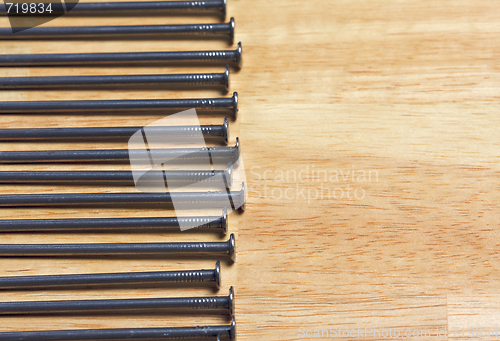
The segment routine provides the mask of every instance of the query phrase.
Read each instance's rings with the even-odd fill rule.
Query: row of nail
[[[33,185],[90,185],[133,186],[140,191],[112,193],[21,194],[0,195],[0,207],[145,208],[180,210],[209,209],[218,211],[215,215],[194,216],[103,218],[39,219],[0,219],[0,233],[15,232],[58,232],[187,231],[227,234],[229,226],[228,217],[230,212],[244,210],[246,185],[240,181],[239,190],[232,190],[234,173],[240,162],[240,146],[238,137],[234,146],[228,146],[228,116],[220,125],[175,125],[119,127],[0,129],[0,142],[69,142],[128,142],[129,149],[0,151],[0,164],[131,164],[132,170],[80,171],[0,171],[0,184]],[[217,260],[214,269],[168,271],[0,277],[0,290],[30,290],[116,288],[220,287],[221,268],[219,259],[235,260],[235,236],[231,234],[226,241],[216,242],[108,243],[80,244],[0,244],[0,257],[79,257],[188,258]],[[241,68],[242,48],[239,42],[235,50],[229,50],[60,54],[30,54],[0,55],[0,67],[71,66],[86,66],[221,65],[226,67],[219,73],[83,76],[16,77],[0,77],[0,90],[13,90],[176,89],[219,88],[225,92],[229,90],[230,67]],[[153,312],[199,314],[206,313],[230,316],[230,325],[194,327],[64,330],[16,332],[0,332],[0,340],[126,340],[179,339],[235,340],[236,335],[234,313],[234,294],[232,286],[227,296],[89,300],[0,302],[0,315],[83,315],[118,314],[124,311],[134,314]],[[195,109],[197,113],[222,113],[235,119],[238,111],[238,95],[235,91],[231,97],[190,99],[23,101],[0,102],[0,114],[103,114],[124,113],[172,114],[178,111]],[[16,27],[12,29],[0,28],[0,40],[155,39],[183,38],[226,39],[233,44],[235,21],[232,17],[227,23],[213,24],[68,27]],[[226,16],[226,0],[173,1],[73,3],[68,10],[69,1],[49,4],[67,16],[200,15]],[[131,142],[138,133],[143,138],[152,139],[159,138],[162,144],[178,146],[145,148]],[[6,4],[0,6],[0,15],[8,15],[10,19],[24,16]],[[134,166],[152,166],[137,178]],[[154,167],[151,160],[163,160],[161,169]],[[206,148],[205,141],[225,145]],[[43,16],[48,13],[30,13],[28,9],[27,16]],[[195,190],[191,188],[211,188],[217,191]],[[191,190],[181,191],[186,186]]]

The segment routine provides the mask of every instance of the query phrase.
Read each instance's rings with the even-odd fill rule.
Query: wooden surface
[[[499,135],[500,45],[499,5],[495,1],[361,0],[301,1],[228,0],[229,15],[236,18],[236,40],[244,44],[244,68],[232,76],[231,87],[241,95],[239,119],[231,125],[231,141],[241,138],[249,195],[246,213],[232,216],[230,230],[237,234],[237,263],[223,266],[223,295],[232,284],[236,287],[238,340],[300,340],[299,327],[309,330],[347,329],[371,327],[408,331],[432,329],[432,336],[424,339],[438,339],[435,328],[447,328],[450,340],[468,339],[453,336],[453,327],[500,327],[499,260],[500,139]],[[0,275],[23,275],[212,267],[214,261],[1,259]],[[51,329],[167,326],[224,323],[228,319],[208,316],[123,316],[1,318],[1,331]],[[103,42],[3,42],[0,46],[1,53],[21,53],[187,50],[229,48],[223,41],[163,41]],[[2,243],[133,242],[184,240],[219,240],[213,235],[152,233],[144,234],[100,234],[2,234]],[[78,91],[70,92],[3,92],[2,100],[28,100],[203,97],[222,96],[216,91]],[[5,115],[0,118],[1,127],[146,125],[162,116],[27,116]],[[0,293],[1,301],[42,299],[211,295],[211,290],[134,289],[120,290],[62,291]],[[153,216],[165,212],[136,210],[44,210],[1,209],[0,218]],[[176,72],[176,68],[24,68],[0,69],[0,75],[102,74]],[[59,19],[47,25],[70,25],[214,22],[214,18],[95,19]],[[2,186],[2,193],[75,192],[73,187]],[[2,150],[75,148],[69,144],[3,144]],[[81,191],[125,191],[121,188],[89,188]],[[220,117],[202,117],[202,123],[220,122]],[[80,144],[76,146],[98,148],[99,144]],[[384,339],[371,335],[363,339]]]

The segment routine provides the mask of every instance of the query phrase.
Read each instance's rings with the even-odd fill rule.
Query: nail
[[[225,242],[210,242],[148,243],[124,243],[92,244],[0,244],[0,257],[82,257],[86,256],[90,257],[101,256],[157,256],[161,257],[168,256],[187,256],[228,257],[235,261],[235,242],[234,235],[231,234],[229,240]]]
[[[180,64],[213,64],[222,65],[229,64],[238,67],[242,67],[242,46],[239,42],[236,50],[185,51],[183,52],[136,52],[114,53],[92,53],[70,54],[0,54],[0,66],[14,66],[18,67],[27,66],[114,66],[140,65],[142,66]]]
[[[228,296],[196,297],[157,298],[147,299],[121,299],[99,300],[39,301],[11,302],[0,302],[0,315],[31,315],[54,314],[97,314],[123,312],[133,313],[148,312],[163,312],[174,311],[177,313],[181,311],[215,311],[227,313],[232,316],[234,309],[234,298],[233,289],[231,286]]]
[[[109,230],[113,231],[132,230],[180,229],[182,227],[183,230],[191,229],[212,230],[226,234],[228,230],[228,219],[226,207],[224,208],[221,216],[203,216],[181,217],[152,217],[130,218],[93,218],[71,219],[28,219],[6,220],[0,220],[0,232],[45,232],[58,231],[62,232],[85,231],[104,231]]]
[[[220,286],[220,261],[216,261],[215,269],[207,270],[203,269],[199,270],[175,271],[147,272],[111,273],[87,274],[56,275],[26,276],[0,277],[0,290],[46,289],[69,289],[73,287],[92,286],[92,287],[107,286],[126,286],[130,285],[139,286],[147,286],[154,284],[158,287],[170,284],[182,285],[186,283],[205,284],[213,285],[218,289]],[[0,302],[0,315],[2,312],[2,305]]]
[[[87,340],[138,340],[142,341],[147,340],[168,340],[191,339],[198,339],[218,341],[225,339],[236,340],[236,324],[233,316],[231,325],[218,326],[159,328],[143,328],[121,329],[108,329],[74,330],[40,331],[18,332],[0,332],[0,341],[21,341],[69,341],[78,340],[82,341]]]
[[[146,193],[142,192],[124,193],[79,193],[57,194],[44,194],[0,195],[0,207],[73,207],[77,206],[82,208],[96,207],[94,208],[115,207],[150,207],[166,209],[180,209],[223,208],[230,204],[235,209],[244,210],[245,193],[243,182],[241,191],[186,192],[158,192]]]
[[[238,96],[235,91],[232,97],[228,98],[183,99],[159,99],[137,100],[113,100],[53,101],[16,101],[0,102],[0,114],[53,114],[66,113],[91,114],[96,112],[104,112],[108,114],[115,113],[121,113],[143,111],[147,112],[167,110],[181,110],[194,109],[202,111],[230,111],[236,119],[238,108]]]
[[[147,89],[153,87],[165,88],[168,87],[178,89],[209,87],[223,87],[227,92],[229,89],[229,67],[227,64],[225,72],[219,73],[177,74],[131,75],[115,75],[93,76],[65,76],[43,77],[6,77],[0,78],[0,90],[34,90],[57,89],[71,90],[86,89],[133,88],[139,90],[143,88]]]
[[[0,40],[36,40],[59,39],[65,40],[86,39],[124,39],[131,40],[140,38],[143,39],[149,38],[154,39],[166,39],[176,37],[227,37],[230,43],[233,44],[235,24],[233,17],[228,23],[214,24],[163,25],[114,26],[90,26],[78,27],[74,26],[62,27],[51,27],[17,28],[22,30],[13,34],[12,28],[0,28]]]
[[[72,140],[85,141],[122,140],[127,141],[133,135],[145,127],[91,127],[89,128],[57,128],[13,129],[0,129],[0,141],[5,142],[51,140]],[[228,143],[228,118],[226,117],[222,125],[179,126],[147,126],[147,136],[160,136],[179,137],[180,139],[191,138],[199,138],[200,134],[206,139],[223,139],[226,144]]]
[[[240,156],[240,151],[239,140],[237,137],[235,147],[172,148],[166,149],[120,149],[98,150],[58,150],[36,151],[14,151],[0,152],[0,164],[39,163],[79,163],[83,162],[106,163],[129,163],[150,164],[152,160],[165,160],[163,164],[194,163],[199,162],[206,163],[219,164],[236,163]]]
[[[226,13],[226,0],[206,0],[202,1],[156,1],[134,2],[108,2],[96,3],[78,2],[74,4],[70,11],[64,12],[63,8],[60,3],[51,3],[51,10],[59,10],[62,14],[74,16],[95,16],[99,17],[106,16],[134,16],[184,14],[207,14],[214,13],[225,17]],[[11,10],[8,16],[38,16],[39,13],[24,13]],[[5,5],[0,4],[0,16],[7,15],[7,10]]]
[[[64,184],[77,185],[100,185],[104,184],[118,186],[125,186],[136,185],[135,179],[132,171],[0,171],[0,184],[53,184],[60,185]],[[141,185],[145,185],[180,186],[188,185],[202,187],[211,187],[220,188],[223,183],[229,189],[232,185],[232,176],[231,163],[229,163],[227,170],[219,170],[205,171],[201,170],[185,171],[159,171],[151,170],[141,176],[137,183]]]

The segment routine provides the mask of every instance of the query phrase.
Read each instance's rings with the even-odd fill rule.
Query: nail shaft
[[[0,152],[0,164],[39,163],[79,163],[83,162],[106,163],[127,163],[150,164],[152,160],[156,160],[166,164],[177,163],[193,163],[198,162],[220,164],[234,163],[238,161],[240,155],[239,144],[239,139],[237,139],[236,145],[232,147],[177,148],[161,149],[150,149],[149,151],[144,149],[120,149],[98,150],[59,150],[37,151],[12,151]]]
[[[233,310],[233,293],[231,287],[229,296],[163,298],[141,299],[123,299],[101,300],[80,300],[58,301],[37,301],[15,302],[0,302],[0,315],[31,315],[54,314],[87,314],[119,313],[162,312],[173,312],[214,311],[227,313],[232,315]]]
[[[242,59],[242,48],[240,42],[236,50],[187,51],[181,52],[135,52],[113,53],[90,53],[68,54],[0,54],[0,66],[65,66],[117,66],[138,65],[143,66],[160,65],[183,64],[223,65],[228,64],[241,67]]]
[[[0,114],[45,114],[76,113],[91,114],[97,112],[114,113],[139,112],[154,112],[194,109],[204,112],[210,111],[225,112],[231,112],[235,118],[238,110],[237,103],[239,99],[236,92],[229,98],[181,99],[161,99],[139,100],[103,100],[63,101],[18,101],[0,102]]]
[[[54,184],[85,185],[100,185],[104,184],[117,186],[136,185],[132,171],[0,171],[0,184]],[[166,179],[165,183],[169,186],[178,185],[188,185],[204,187],[214,186],[219,187],[225,180],[230,188],[232,181],[232,173],[230,167],[225,170],[201,171],[150,171],[145,174],[137,181],[145,185],[158,183],[158,180]]]
[[[62,232],[85,231],[108,231],[173,229],[178,230],[181,228],[184,230],[190,229],[211,230],[219,231],[225,234],[228,229],[228,221],[226,208],[224,208],[221,216],[204,216],[182,217],[151,217],[129,218],[93,218],[71,219],[28,219],[6,220],[0,220],[0,232],[50,232],[55,231]]]
[[[158,256],[162,257],[169,256],[199,256],[222,257],[229,257],[233,260],[235,255],[234,237],[231,233],[230,239],[226,242],[184,243],[130,243],[108,244],[0,244],[0,257],[73,257],[118,256]]]
[[[224,326],[183,327],[167,328],[144,328],[122,329],[103,329],[81,330],[34,331],[24,332],[0,332],[0,341],[84,341],[88,340],[99,341],[133,340],[138,341],[164,340],[197,339],[216,341],[223,339],[235,340],[236,336],[236,324],[233,316],[232,324]]]
[[[84,2],[79,2],[73,5],[70,11],[68,7],[72,2],[65,4],[68,11],[64,15],[79,16],[132,16],[182,14],[206,14],[213,13],[225,16],[226,12],[226,0],[205,0],[203,1],[155,1],[133,2],[94,2],[90,3]],[[11,8],[9,12],[9,16],[35,16],[40,13],[33,14],[29,13],[26,14],[21,11],[16,11]],[[58,9],[63,12],[61,4],[55,3],[51,3],[51,8],[53,11]],[[1,3],[0,8],[0,15],[7,15],[7,9],[5,5]]]
[[[0,244],[0,257],[90,257],[113,256],[157,256],[161,258],[169,256],[172,257],[200,256],[220,258],[229,257],[234,260],[235,252],[235,245],[234,236],[232,233],[229,240],[225,242],[156,243],[130,243],[86,244]]]
[[[51,27],[17,28],[23,30],[18,32],[13,33],[11,28],[0,28],[0,40],[35,40],[58,39],[70,40],[81,39],[144,39],[148,38],[157,39],[167,39],[173,37],[227,37],[232,44],[234,37],[234,29],[235,25],[233,17],[229,23],[213,24],[166,25],[115,26]]]
[[[56,89],[72,90],[85,89],[134,88],[132,89],[151,88],[172,88],[177,89],[211,87],[221,87],[227,91],[229,88],[229,67],[227,66],[225,72],[219,73],[177,74],[167,74],[163,75],[159,74],[149,75],[114,75],[92,76],[65,76],[43,77],[6,77],[0,78],[0,90],[33,90]]]
[[[244,209],[244,183],[241,191],[186,192],[120,193],[80,193],[58,194],[44,194],[0,195],[0,207],[83,207],[94,207],[98,208],[109,207],[156,207],[164,209],[185,209],[218,208],[231,207]]]
[[[145,127],[91,127],[89,128],[51,128],[29,129],[0,129],[0,141],[5,142],[41,140],[69,140],[88,141],[92,142],[106,140],[122,140],[127,141],[133,135]],[[201,134],[205,139],[223,139],[227,144],[228,132],[228,119],[225,118],[224,123],[220,125],[182,126],[160,126],[156,127],[150,126],[147,127],[147,136],[161,136],[178,137],[182,139],[191,138],[199,138]]]
[[[144,272],[114,273],[86,274],[57,275],[0,277],[0,290],[49,289],[65,289],[86,286],[96,287],[105,286],[148,286],[153,285],[157,286],[174,285],[180,286],[190,283],[194,284],[211,285],[218,288],[220,284],[220,263],[218,260],[214,269],[208,270],[202,269],[198,270],[176,271]],[[0,303],[0,315],[2,312],[2,303]]]

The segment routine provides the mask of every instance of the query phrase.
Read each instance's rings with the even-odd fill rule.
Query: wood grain
[[[317,330],[375,327],[408,330],[433,330],[431,339],[442,340],[435,331],[446,326],[449,338],[465,341],[449,332],[454,327],[500,327],[498,316],[500,164],[499,109],[500,7],[493,1],[361,0],[301,1],[231,0],[228,15],[236,17],[236,41],[243,41],[244,68],[232,76],[231,87],[241,95],[240,115],[231,127],[231,142],[238,136],[241,140],[249,194],[246,213],[232,216],[231,231],[237,233],[238,257],[235,265],[224,267],[222,295],[230,285],[236,285],[238,340],[301,340],[299,329]],[[71,273],[211,267],[213,261],[113,260],[69,260],[5,259],[0,262],[0,275]],[[209,316],[200,317],[143,316],[3,318],[1,331],[224,323],[228,320]],[[0,46],[1,53],[21,53],[188,50],[229,48],[223,41],[106,41],[98,42],[3,42]],[[34,92],[2,92],[1,100],[28,100],[203,97],[222,96],[217,91],[94,91]],[[146,125],[162,117],[157,116],[71,116],[5,115],[0,118],[1,127]],[[216,236],[152,234],[9,234],[1,236],[4,243],[202,240],[217,240]],[[0,301],[94,297],[147,297],[211,293],[206,290],[136,289],[132,290],[109,290],[1,293]],[[132,210],[39,210],[0,209],[0,218],[104,216],[150,216],[167,212]],[[175,72],[179,69],[148,67],[144,68],[24,68],[0,69],[0,75],[53,75]],[[61,18],[46,25],[71,25],[214,22],[214,18],[137,18],[77,19]],[[2,144],[2,150],[88,147],[97,149],[99,144],[8,144]],[[53,192],[74,192],[76,188],[2,186],[2,193]],[[124,188],[90,188],[83,191],[116,191]],[[221,117],[202,117],[202,123],[219,122]],[[373,335],[363,339],[384,339]]]

